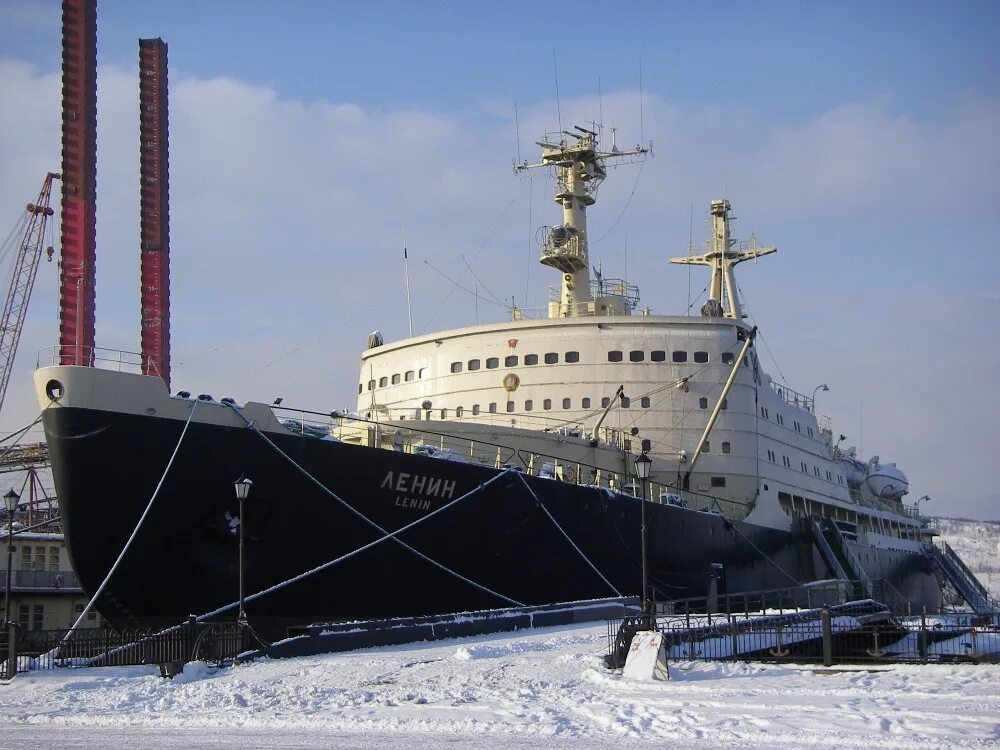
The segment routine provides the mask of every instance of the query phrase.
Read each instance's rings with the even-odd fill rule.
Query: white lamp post
[[[814,388],[812,395],[812,410],[815,417],[816,413],[816,409],[815,400],[817,391],[821,390],[825,392],[830,390],[828,385],[824,383]]]
[[[7,568],[4,606],[5,618],[5,623],[11,623],[10,596],[12,577],[13,527],[14,514],[17,508],[19,499],[19,495],[12,487],[4,496],[5,506],[8,513],[8,535]]]
[[[650,630],[650,606],[648,593],[647,541],[646,522],[646,486],[650,473],[652,461],[644,450],[635,460],[635,471],[641,486],[641,554],[642,576],[642,614],[645,628]]]
[[[244,606],[244,502],[252,486],[252,480],[245,477],[241,477],[233,483],[239,503],[239,607],[237,623],[242,626],[248,624]]]

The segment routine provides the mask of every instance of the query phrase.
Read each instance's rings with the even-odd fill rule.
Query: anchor
[[[872,630],[873,635],[874,647],[873,649],[866,649],[867,653],[874,658],[880,658],[886,653],[880,649],[878,639],[878,629],[877,627]]]
[[[773,656],[781,658],[789,654],[789,649],[782,649],[782,626],[778,625],[776,628],[776,646],[768,651]]]

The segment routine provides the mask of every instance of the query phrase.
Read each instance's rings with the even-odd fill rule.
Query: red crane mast
[[[44,242],[47,220],[54,213],[50,205],[52,181],[61,178],[59,174],[49,172],[46,177],[36,202],[27,204],[27,216],[14,263],[10,284],[0,321],[0,410],[3,404],[13,365]],[[53,251],[49,247],[49,260]]]

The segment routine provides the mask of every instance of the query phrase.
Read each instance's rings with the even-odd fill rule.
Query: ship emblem
[[[506,392],[513,392],[519,387],[519,376],[513,373],[508,373],[503,379],[503,386]]]
[[[508,339],[508,344],[509,348],[515,348],[518,342],[518,339],[514,338],[510,338],[512,339]]]

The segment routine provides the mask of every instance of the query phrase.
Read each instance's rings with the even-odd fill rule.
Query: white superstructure
[[[733,271],[736,264],[777,250],[732,239],[729,200],[711,201],[713,232],[705,253],[674,259],[675,263],[706,265],[712,270],[708,298],[698,317],[634,315],[639,290],[624,280],[591,279],[588,256],[586,212],[611,160],[644,158],[649,149],[600,151],[596,131],[581,128],[541,140],[542,160],[537,166],[554,168],[563,223],[542,233],[540,262],[560,272],[560,285],[549,304],[547,319],[529,320],[516,313],[511,322],[470,326],[386,343],[375,333],[362,355],[357,410],[369,423],[367,440],[388,444],[399,432],[411,443],[442,433],[467,438],[471,460],[492,460],[484,445],[516,448],[527,471],[539,471],[534,462],[564,461],[577,482],[626,485],[640,441],[649,439],[653,484],[664,497],[680,493],[693,507],[718,508],[727,515],[787,530],[796,516],[821,516],[839,521],[848,532],[864,533],[891,546],[919,545],[920,523],[898,501],[905,489],[897,476],[890,492],[879,497],[866,486],[849,484],[847,473],[855,467],[816,419],[814,397],[795,392],[764,374],[754,349],[743,345],[755,333],[745,322]],[[736,367],[730,391],[722,394]]]

